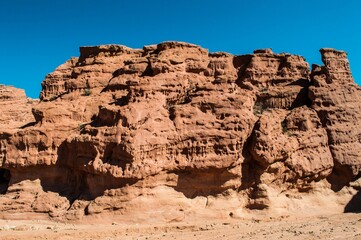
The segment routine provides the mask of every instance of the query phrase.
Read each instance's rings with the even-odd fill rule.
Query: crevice
[[[4,194],[6,193],[9,186],[9,183],[11,179],[11,175],[10,170],[4,168],[0,168],[0,194]]]
[[[93,127],[98,127],[105,126],[109,127],[116,126],[118,123],[122,118],[121,113],[120,115],[120,110],[114,111],[116,110],[110,109],[109,109],[103,106],[99,106],[99,110],[97,115],[96,118],[89,124]]]
[[[89,215],[89,205],[91,204],[88,204],[84,209],[84,214],[85,216]]]
[[[106,87],[103,88],[100,93],[107,92],[112,92],[125,90],[129,90],[129,86],[128,84],[124,84],[110,85],[110,81],[113,79],[111,79]]]
[[[247,208],[251,210],[263,210],[268,208],[269,206],[265,204],[256,202],[252,203],[250,203],[245,206]]]
[[[37,122],[30,122],[26,124],[18,128],[23,129],[30,127],[35,126]]]
[[[299,93],[297,95],[295,99],[292,103],[289,109],[291,109],[290,110],[298,107],[305,106],[310,107],[312,103],[312,102],[308,95],[309,91],[309,86],[305,86],[305,87],[301,89]]]
[[[259,183],[259,172],[258,174],[259,169],[263,169],[263,167],[259,165],[257,161],[254,160],[250,151],[252,144],[253,141],[255,137],[255,130],[257,127],[260,121],[256,121],[254,125],[250,135],[245,142],[241,153],[244,159],[244,160],[241,167],[242,171],[241,184],[240,188],[237,190],[244,190],[249,189]]]
[[[113,99],[114,101],[108,104],[113,105],[114,105],[122,107],[123,106],[128,105],[130,98],[130,91],[127,95],[121,96],[120,98],[116,98],[113,94]]]
[[[169,118],[171,121],[175,121],[174,120],[176,116],[175,113],[175,107],[173,106],[168,109],[169,114]]]
[[[236,81],[236,84],[241,87],[244,88],[248,88],[247,86],[243,86],[245,85],[241,82],[246,78],[246,69],[248,68],[251,61],[253,57],[253,55],[241,55],[237,56],[234,56],[233,59],[233,67],[237,69],[237,73],[238,77]]]
[[[140,77],[153,76],[154,76],[154,73],[152,68],[151,65],[150,59],[148,57],[148,64],[146,68],[142,74],[141,73]]]

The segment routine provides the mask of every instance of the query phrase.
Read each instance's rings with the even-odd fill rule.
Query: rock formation
[[[357,181],[361,172],[361,100],[361,88],[354,83],[345,52],[329,49],[320,49],[324,66],[312,65],[312,71],[303,57],[284,53],[275,55],[270,49],[256,50],[253,54],[236,56],[224,52],[211,53],[196,45],[178,42],[166,42],[137,49],[116,45],[80,47],[80,58],[71,58],[43,80],[39,102],[27,100],[22,90],[3,86],[0,90],[1,131],[0,136],[0,183],[2,187],[0,198],[0,217],[22,217],[24,213],[36,216],[44,214],[59,219],[83,219],[109,214],[127,221],[181,221],[186,219],[214,217],[243,217],[254,213],[254,209],[275,213],[296,211],[300,209],[332,209],[340,212],[357,192],[361,184]]]

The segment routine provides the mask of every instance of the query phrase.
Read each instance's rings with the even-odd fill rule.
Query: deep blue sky
[[[309,63],[321,63],[318,50],[322,47],[330,47],[347,51],[355,81],[361,84],[361,1],[357,0],[304,0],[300,1],[292,0],[233,0],[183,0],[179,1],[167,0],[147,0],[142,1],[132,0],[125,1],[103,0],[0,0],[0,46],[1,50],[0,65],[0,83],[24,88],[29,97],[38,98],[41,87],[41,82],[47,74],[72,56],[79,56],[79,46],[115,43],[135,48],[164,41],[173,40],[195,43],[212,51],[224,51],[236,54],[251,53],[254,49],[270,47],[275,52],[287,52],[303,55]]]

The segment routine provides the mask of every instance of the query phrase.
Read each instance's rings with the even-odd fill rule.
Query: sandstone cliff
[[[310,66],[303,57],[285,53],[275,54],[270,49],[256,50],[253,54],[236,56],[224,52],[211,53],[196,45],[178,42],[167,42],[156,45],[146,46],[140,50],[118,45],[109,45],[80,48],[80,58],[71,58],[44,79],[39,103],[27,100],[22,90],[9,87],[0,87],[1,130],[0,137],[0,183],[2,187],[0,198],[0,217],[21,217],[23,213],[38,216],[42,213],[58,219],[79,219],[110,214],[129,221],[153,220],[168,221],[181,221],[185,219],[215,217],[243,217],[253,213],[252,209],[280,213],[307,209],[311,212],[317,209],[343,211],[361,186],[358,181],[361,171],[361,100],[361,88],[354,83],[345,52],[329,49],[320,49],[324,66]]]

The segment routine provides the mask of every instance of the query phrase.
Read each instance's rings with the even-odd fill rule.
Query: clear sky
[[[0,83],[24,88],[28,96],[37,98],[41,89],[41,82],[47,73],[51,72],[70,57],[79,55],[79,46],[109,44],[121,44],[135,48],[170,40],[190,42],[213,51],[224,51],[236,54],[251,53],[254,49],[271,47],[274,52],[287,52],[303,55],[309,63],[321,63],[319,48],[330,47],[347,51],[356,83],[361,84],[361,1],[357,0],[248,0],[178,0],[129,0],[125,1],[105,0],[0,0],[0,46],[1,50],[0,65]]]

